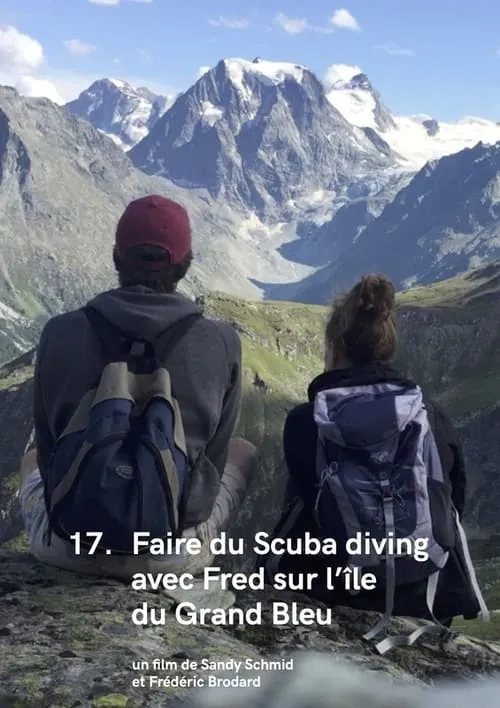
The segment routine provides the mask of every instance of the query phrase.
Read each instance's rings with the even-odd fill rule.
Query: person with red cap
[[[96,296],[86,307],[53,317],[45,326],[40,339],[34,375],[34,443],[36,451],[29,452],[22,465],[21,506],[33,553],[41,560],[57,566],[86,572],[127,577],[139,570],[157,569],[162,559],[142,555],[127,559],[86,554],[77,557],[69,544],[49,531],[47,481],[55,446],[85,395],[99,378],[105,364],[100,338],[92,320],[86,313],[90,307],[111,335],[153,343],[156,357],[171,377],[172,391],[181,413],[190,472],[190,481],[182,522],[184,536],[198,536],[204,543],[204,552],[193,558],[168,557],[164,562],[184,567],[210,564],[209,540],[227,524],[243,500],[256,463],[256,450],[248,441],[233,437],[240,409],[242,368],[240,336],[230,324],[206,318],[196,303],[178,291],[178,285],[187,274],[193,258],[191,226],[187,211],[178,203],[159,195],[151,195],[131,201],[118,222],[113,255],[119,286]],[[174,329],[188,320],[181,337],[175,338]]]

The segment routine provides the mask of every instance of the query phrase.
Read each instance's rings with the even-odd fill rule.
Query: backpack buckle
[[[373,453],[369,456],[374,464],[381,466],[385,465],[389,463],[391,459],[391,457],[387,451],[383,450],[382,451]]]
[[[134,341],[131,347],[129,352],[130,356],[137,357],[144,357],[146,350],[146,344],[141,341]]]
[[[384,503],[394,502],[394,493],[392,485],[389,477],[385,475],[381,475],[380,484],[382,492]]]

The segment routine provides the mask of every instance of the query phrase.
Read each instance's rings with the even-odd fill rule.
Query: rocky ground
[[[336,609],[330,626],[273,626],[270,621],[270,608],[274,599],[298,602],[300,608],[313,605],[300,595],[274,596],[272,590],[242,593],[236,604],[244,609],[259,600],[265,604],[263,625],[231,628],[180,626],[173,611],[176,601],[164,595],[133,591],[124,583],[78,576],[41,565],[27,555],[2,550],[0,556],[0,707],[10,708],[100,708],[107,706],[134,708],[155,708],[183,705],[186,689],[133,686],[133,680],[143,675],[161,676],[174,675],[207,678],[209,674],[234,678],[235,673],[200,669],[169,671],[153,669],[153,660],[176,661],[180,667],[186,659],[196,662],[286,657],[298,650],[315,650],[337,659],[347,660],[358,668],[383,674],[394,684],[434,684],[445,678],[464,678],[500,672],[500,645],[463,637],[442,649],[431,640],[416,647],[396,650],[382,658],[359,638],[375,621],[373,614],[342,608]],[[164,625],[137,627],[131,621],[131,612],[145,600],[167,610]],[[393,620],[391,632],[411,631],[415,624],[406,620]],[[133,670],[134,662],[148,662],[149,668]],[[250,677],[254,673],[242,671],[239,676]]]

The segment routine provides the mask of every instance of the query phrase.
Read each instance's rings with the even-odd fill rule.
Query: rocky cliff
[[[304,302],[325,303],[333,283],[338,288],[343,288],[366,272],[383,272],[389,275],[399,288],[433,283],[499,258],[500,172],[500,142],[494,145],[479,143],[474,147],[426,164],[385,206],[378,218],[370,221],[356,240],[337,257],[335,244],[331,252],[331,261],[321,270],[309,276],[295,288],[294,298]],[[323,237],[335,237],[335,218],[329,227],[325,225]]]
[[[243,205],[272,223],[288,222],[295,218],[295,201],[309,200],[314,193],[328,191],[332,197],[367,175],[391,166],[394,160],[390,148],[372,135],[350,125],[328,100],[321,82],[305,67],[296,64],[232,58],[221,61],[178,98],[145,138],[131,150],[130,157],[135,165],[149,174],[162,175],[180,186],[205,188],[213,197],[222,197],[234,207]]]
[[[45,99],[23,98],[13,89],[0,86],[0,364],[12,357],[23,336],[29,334],[29,322],[82,304],[100,290],[113,287],[116,280],[112,262],[113,237],[117,222],[128,202],[145,194],[162,194],[182,203],[191,214],[195,260],[184,285],[187,291],[199,294],[206,289],[222,289],[246,297],[256,296],[257,290],[247,279],[257,273],[264,274],[267,263],[271,271],[279,259],[272,245],[264,245],[259,239],[239,239],[242,217],[223,204],[216,206],[203,191],[183,190],[162,178],[148,176],[133,167],[128,157],[112,141],[85,121]],[[34,342],[34,338],[24,336],[24,340]]]
[[[65,108],[73,114],[90,122],[95,128],[108,135],[121,147],[126,150],[131,148],[146,136],[156,122],[165,112],[171,102],[170,98],[163,96],[156,95],[144,87],[134,87],[124,81],[112,79],[102,79],[94,82],[74,100],[66,104]]]
[[[469,486],[467,517],[469,530],[489,534],[497,528],[498,517],[494,504],[499,487],[498,471],[500,428],[500,332],[498,325],[500,314],[500,261],[430,287],[410,290],[400,297],[401,306],[399,327],[401,338],[400,359],[403,365],[419,381],[423,382],[446,410],[459,430],[467,463]]]

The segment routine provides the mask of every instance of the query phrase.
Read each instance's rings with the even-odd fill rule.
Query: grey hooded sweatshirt
[[[160,364],[168,369],[171,376],[173,393],[180,406],[190,460],[193,468],[191,485],[184,522],[186,527],[205,521],[211,513],[226,461],[228,444],[237,424],[241,395],[241,343],[237,332],[227,323],[200,317],[168,352],[162,357],[161,336],[157,350]],[[48,468],[56,440],[63,431],[84,394],[96,384],[104,364],[102,347],[82,309],[53,317],[46,325],[41,336],[35,369],[34,394],[34,417],[39,467],[42,477]],[[166,294],[154,292],[140,286],[112,290],[99,295],[89,303],[113,325],[125,334],[154,341],[173,324],[188,315],[202,311],[196,304],[181,294]]]

